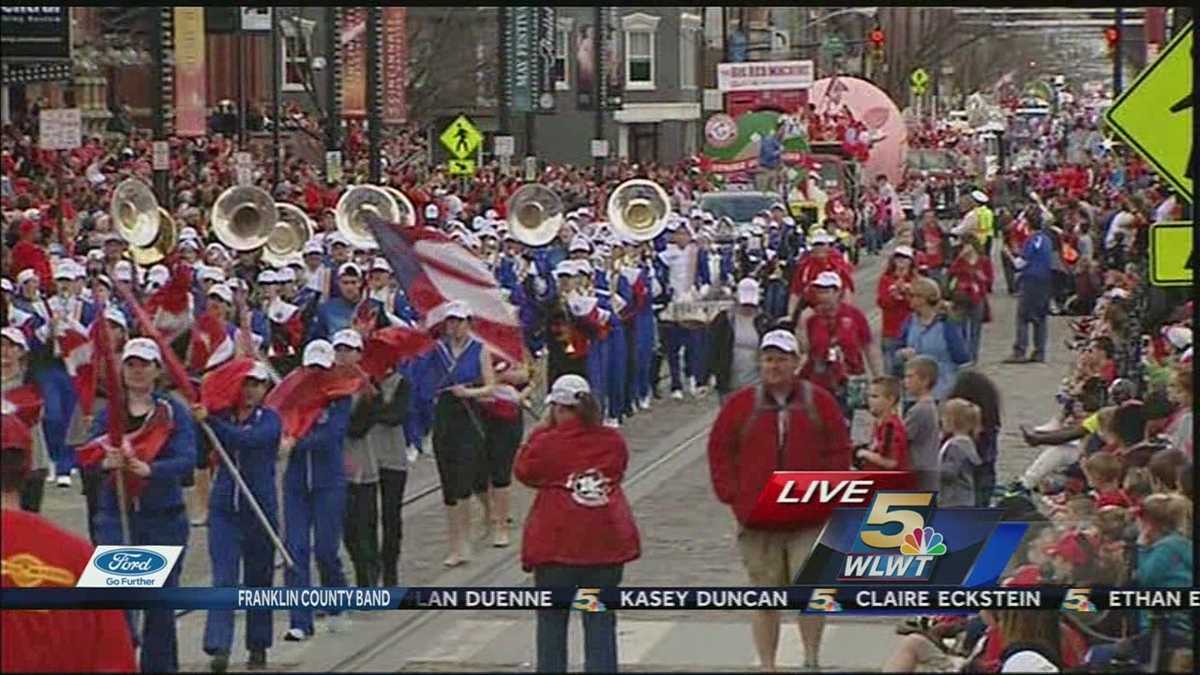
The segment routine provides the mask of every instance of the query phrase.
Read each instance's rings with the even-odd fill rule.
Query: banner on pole
[[[342,80],[342,115],[348,118],[364,118],[366,114],[366,33],[367,7],[347,7],[342,10],[342,29],[340,39],[343,69]]]
[[[386,7],[383,11],[383,96],[383,121],[387,124],[403,124],[407,119],[407,106],[406,91],[408,48],[407,37],[407,7]]]
[[[204,7],[174,7],[175,76],[175,134],[185,137],[196,137],[205,136],[207,131],[206,78],[206,49]]]

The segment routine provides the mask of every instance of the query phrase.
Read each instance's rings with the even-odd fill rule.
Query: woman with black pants
[[[476,481],[475,492],[485,507],[485,522],[490,525],[494,548],[504,548],[510,544],[509,529],[513,462],[524,433],[522,405],[524,399],[529,393],[530,369],[527,362],[513,367],[505,360],[495,356],[494,366],[496,385],[491,396],[479,400],[481,422],[484,429],[484,455]]]
[[[537,493],[525,525],[521,557],[523,568],[533,572],[535,585],[542,587],[616,587],[622,579],[624,564],[641,556],[638,530],[621,486],[630,456],[620,432],[601,425],[600,409],[585,379],[577,375],[565,375],[556,380],[546,400],[551,404],[547,418],[537,425],[517,454],[514,475]],[[618,666],[615,612],[583,612],[586,672],[615,672]],[[568,609],[537,610],[537,670],[541,672],[567,672]]]

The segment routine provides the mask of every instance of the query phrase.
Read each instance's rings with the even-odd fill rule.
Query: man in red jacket
[[[93,548],[82,539],[61,529],[37,514],[22,511],[19,504],[21,487],[29,468],[32,443],[29,428],[14,415],[0,417],[0,435],[3,445],[0,455],[0,496],[2,500],[0,552],[0,585],[6,588],[33,588],[74,587],[91,557]],[[121,610],[64,610],[42,611],[4,610],[0,612],[0,632],[4,637],[4,647],[0,651],[0,672],[130,672],[137,669],[128,623]]]
[[[747,519],[775,470],[842,471],[851,467],[851,441],[838,402],[825,390],[798,376],[805,354],[793,333],[776,329],[762,336],[759,361],[760,384],[739,390],[725,401],[709,435],[708,452],[713,488],[719,500],[731,507],[738,522],[738,548],[753,586],[789,586],[810,554],[821,527],[800,526],[793,530],[762,530],[747,526]],[[753,638],[763,669],[774,670],[781,618],[775,611],[754,611],[752,622]],[[805,650],[806,667],[817,667],[824,622],[821,617],[799,616],[798,621]]]

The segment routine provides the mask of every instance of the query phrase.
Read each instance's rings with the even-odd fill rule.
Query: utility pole
[[[604,140],[604,91],[603,82],[607,72],[607,65],[603,60],[604,53],[603,44],[605,37],[604,14],[604,8],[598,5],[593,8],[594,31],[593,36],[593,62],[595,66],[593,80],[594,118],[594,130],[593,137],[598,141]],[[605,157],[593,157],[595,181],[599,184],[603,179]]]
[[[279,14],[282,8],[277,6],[272,9],[271,20],[272,72],[272,137],[274,174],[272,188],[278,185],[282,180],[282,163],[281,128],[282,124],[281,103],[281,69],[280,18]]]
[[[381,28],[383,9],[377,5],[367,8],[366,40],[367,76],[368,140],[369,146],[369,182],[377,184],[382,184],[382,97],[381,93],[382,83],[382,32]]]
[[[1114,101],[1121,92],[1123,87],[1122,76],[1123,14],[1123,9],[1119,6],[1114,9],[1114,26],[1116,30],[1116,38],[1113,48],[1113,95]]]
[[[508,90],[508,70],[509,66],[507,57],[508,41],[508,8],[502,4],[497,11],[497,52],[498,76],[497,95],[498,117],[498,135],[509,135],[511,123]]]
[[[154,22],[153,41],[153,58],[154,82],[152,102],[154,108],[153,121],[154,141],[167,141],[167,106],[173,104],[173,73],[168,70],[172,68],[173,59],[166,59],[166,53],[170,34],[173,30],[173,7],[159,7],[159,19]],[[155,195],[160,205],[169,210],[173,207],[170,193],[169,172],[161,169],[154,171],[153,178]]]
[[[247,142],[246,130],[246,122],[247,104],[245,88],[245,47],[244,32],[239,17],[234,36],[236,51],[236,69],[237,73],[236,90],[238,111],[237,118],[237,146],[239,151],[245,151]]]

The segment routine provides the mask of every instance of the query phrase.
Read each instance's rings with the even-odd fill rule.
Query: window
[[[699,16],[685,13],[681,15],[680,46],[680,80],[679,85],[681,89],[693,89],[697,88],[698,48],[701,30],[701,20]]]
[[[315,21],[300,19],[285,19],[280,21],[282,36],[281,44],[282,52],[282,91],[304,91],[304,71],[306,60],[305,54],[311,54],[311,42]],[[298,23],[300,27],[299,34],[296,29]]]
[[[569,64],[570,42],[570,31],[559,28],[556,32],[556,44],[555,51],[554,72],[555,86],[557,90],[569,90]]]
[[[633,90],[651,90],[655,88],[655,65],[656,31],[660,17],[639,13],[624,16],[622,20],[625,36],[625,52],[626,88]]]

